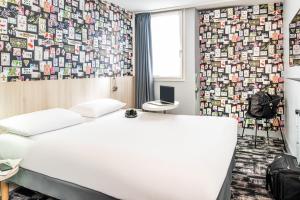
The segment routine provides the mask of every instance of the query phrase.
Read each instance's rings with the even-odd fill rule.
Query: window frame
[[[185,45],[184,38],[185,34],[184,27],[185,26],[184,21],[185,15],[184,10],[180,9],[181,10],[176,10],[166,11],[153,13],[150,15],[161,15],[159,16],[167,15],[170,13],[178,13],[180,18],[180,25],[179,23],[180,29],[180,44],[181,48],[179,53],[181,54],[181,60],[180,64],[181,72],[180,76],[176,77],[158,76],[153,76],[155,82],[180,82],[185,81]]]

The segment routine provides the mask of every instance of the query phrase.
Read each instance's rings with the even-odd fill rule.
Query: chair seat
[[[258,120],[262,120],[264,118],[255,116],[248,112],[246,112],[246,117],[249,118],[253,118]]]
[[[275,118],[277,114],[276,113],[272,113],[272,115],[259,117],[251,114],[250,112],[246,112],[246,117],[248,118],[252,118],[258,120],[267,119],[267,120]]]

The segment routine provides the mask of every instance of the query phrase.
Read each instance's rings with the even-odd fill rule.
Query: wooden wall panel
[[[110,78],[73,79],[63,80],[29,81],[31,82],[16,82],[0,83],[0,119],[11,116],[46,109],[58,107],[67,109],[77,104],[88,101],[101,98],[109,98],[109,97],[117,99],[127,103],[128,107],[134,107],[134,77],[119,77],[114,81]],[[118,89],[117,91],[112,91],[113,83],[116,82]]]
[[[127,77],[118,78],[114,79],[112,77],[111,82],[111,98],[113,98],[121,101],[127,103],[127,108],[135,108],[135,78],[131,76],[127,76]],[[115,91],[113,90],[114,86],[117,86],[117,91]]]

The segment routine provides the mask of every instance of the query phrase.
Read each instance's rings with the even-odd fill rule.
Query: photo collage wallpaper
[[[132,75],[132,58],[133,54],[132,45],[132,25],[133,14],[115,5],[101,1],[95,0],[0,0],[0,82],[15,81],[38,80],[49,80],[73,78],[87,78],[91,77]]]
[[[242,122],[248,107],[247,98],[257,92],[262,90],[266,91],[270,94],[277,94],[283,97],[283,79],[282,75],[283,69],[283,33],[282,29],[283,17],[282,18],[283,7],[282,2],[262,5],[235,7],[199,11],[200,23],[199,29],[200,55],[200,87],[201,92],[200,97],[200,111],[201,115],[216,116],[227,116],[235,118]],[[284,108],[282,104],[277,112],[280,114],[280,123],[284,125]],[[246,121],[246,127],[253,127],[254,120],[250,119]],[[267,125],[264,122],[259,125],[260,130]],[[273,120],[275,130],[278,125],[277,121]]]
[[[290,43],[289,47],[290,53],[290,66],[293,66],[300,65],[300,9],[294,17],[292,21],[289,25],[289,35]]]

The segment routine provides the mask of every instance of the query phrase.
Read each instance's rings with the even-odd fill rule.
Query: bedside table
[[[8,183],[5,182],[5,180],[7,180],[12,177],[16,174],[17,174],[19,170],[19,166],[16,167],[12,169],[8,171],[10,172],[8,174],[4,176],[0,176],[1,188],[1,200],[9,200],[9,187]]]
[[[153,104],[152,100],[151,102],[147,102],[142,105],[142,109],[146,111],[157,112],[164,112],[162,113],[166,114],[166,111],[172,110],[177,108],[179,106],[179,102],[177,101],[176,101],[172,104],[157,105]]]

